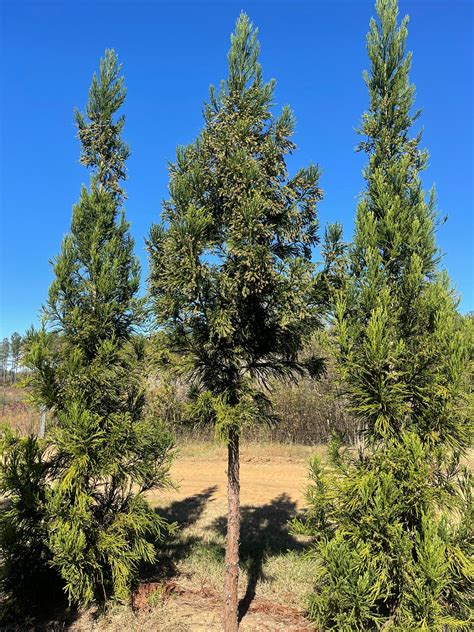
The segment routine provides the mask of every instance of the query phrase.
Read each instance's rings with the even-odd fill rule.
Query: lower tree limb
[[[228,510],[227,533],[225,564],[225,597],[224,628],[225,632],[236,632],[238,628],[238,591],[240,516],[240,477],[239,446],[239,436],[237,430],[231,430],[229,435],[228,450]]]

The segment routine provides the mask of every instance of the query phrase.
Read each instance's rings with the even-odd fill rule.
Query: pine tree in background
[[[143,339],[135,332],[143,317],[142,301],[137,298],[140,269],[122,206],[124,195],[121,182],[125,177],[125,161],[129,152],[121,137],[123,117],[114,122],[114,115],[124,102],[125,90],[116,55],[108,50],[100,64],[100,76],[93,79],[85,116],[75,113],[82,147],[81,162],[92,169],[90,188],[82,187],[79,203],[73,207],[71,231],[64,239],[61,251],[54,263],[55,278],[50,288],[44,319],[50,331],[29,332],[25,364],[32,370],[29,385],[36,403],[51,409],[54,420],[46,438],[48,463],[45,475],[49,485],[43,519],[47,525],[50,564],[57,569],[70,601],[82,603],[111,596],[124,600],[141,561],[154,562],[156,554],[154,542],[162,538],[169,526],[147,505],[143,492],[167,484],[172,440],[161,424],[143,416]]]
[[[11,361],[13,377],[13,380],[16,381],[16,376],[20,360],[21,355],[22,341],[22,336],[17,332],[13,332],[10,339]]]
[[[5,387],[7,380],[10,357],[11,348],[10,347],[10,341],[8,337],[4,337],[0,344],[0,364],[2,372],[2,382],[4,387]]]
[[[228,510],[225,593],[225,629],[230,632],[238,628],[237,585],[238,581],[239,501],[239,439],[247,424],[259,423],[272,415],[263,387],[272,376],[288,376],[305,370],[297,358],[303,342],[318,323],[311,248],[317,241],[316,203],[321,199],[318,169],[313,166],[299,171],[294,178],[288,179],[284,158],[295,148],[291,138],[295,120],[286,106],[278,119],[271,114],[275,82],[264,83],[258,59],[259,49],[256,31],[243,13],[238,19],[228,55],[229,73],[217,92],[211,87],[209,101],[204,110],[204,129],[194,144],[178,148],[176,163],[170,166],[170,199],[164,204],[162,224],[152,226],[149,242],[150,262],[150,292],[154,302],[157,323],[163,329],[169,354],[179,359],[181,368],[191,376],[196,393],[195,410],[214,421],[217,434],[228,444]]]
[[[397,24],[398,9],[396,0],[376,0],[378,20],[372,19],[367,40],[371,69],[365,76],[370,98],[370,110],[364,115],[360,132],[366,138],[359,147],[367,153],[369,161],[365,172],[366,190],[358,206],[354,242],[348,254],[348,274],[344,289],[335,292],[335,349],[340,373],[355,413],[364,430],[364,445],[357,458],[335,445],[332,454],[333,473],[314,460],[311,471],[313,483],[308,491],[309,511],[305,523],[297,525],[319,538],[315,549],[321,560],[321,571],[311,603],[311,614],[322,630],[435,630],[469,628],[468,588],[472,577],[472,506],[469,476],[458,463],[469,445],[471,427],[465,396],[467,356],[466,337],[461,330],[456,300],[446,274],[438,270],[439,255],[435,243],[435,198],[433,190],[426,202],[420,179],[428,154],[419,148],[420,134],[410,137],[410,130],[420,113],[412,113],[415,87],[408,81],[412,55],[405,53],[408,18]]]

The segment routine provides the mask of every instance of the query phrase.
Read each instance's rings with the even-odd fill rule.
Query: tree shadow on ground
[[[38,632],[50,632],[54,630],[67,630],[75,623],[80,614],[77,608],[69,604],[60,584],[56,577],[51,576],[38,579],[38,585],[37,590],[26,590],[21,594],[16,593],[13,599],[6,598],[0,605],[0,630],[12,632],[23,632],[27,630],[34,630]]]
[[[182,530],[190,527],[198,521],[209,502],[213,501],[213,496],[217,490],[217,486],[211,486],[201,492],[172,503],[167,507],[163,508],[157,507],[154,511],[170,523],[176,523],[177,529],[175,534],[166,539],[164,543],[156,543],[158,554],[157,563],[150,565],[143,565],[140,575],[140,581],[158,581],[172,577],[177,574],[177,563],[189,555],[193,547],[202,540],[198,535],[189,535],[183,536]]]
[[[291,550],[295,551],[303,549],[303,545],[289,533],[289,520],[295,516],[297,512],[296,503],[292,501],[287,494],[281,494],[270,502],[260,506],[241,506],[241,514],[240,561],[247,570],[248,574],[248,580],[245,594],[239,604],[239,622],[243,619],[256,595],[256,588],[259,581],[266,578],[263,572],[263,566],[266,558]],[[211,526],[216,532],[224,536],[226,535],[227,525],[226,516],[218,517]]]
[[[177,522],[180,528],[186,528],[191,526],[197,522],[201,516],[207,504],[213,501],[213,496],[219,487],[216,485],[207,488],[201,492],[185,498],[182,500],[172,502],[170,506],[163,509],[157,508],[155,511],[162,517],[171,522]]]

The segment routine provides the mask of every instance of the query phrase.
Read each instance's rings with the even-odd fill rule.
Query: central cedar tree
[[[298,355],[306,339],[319,323],[317,286],[311,256],[312,248],[317,241],[316,203],[321,199],[318,168],[314,166],[299,170],[293,178],[288,177],[284,158],[296,147],[291,141],[295,119],[287,106],[277,118],[271,113],[275,81],[263,82],[260,64],[257,32],[245,14],[240,14],[228,55],[228,76],[216,90],[211,86],[209,101],[204,108],[204,128],[194,143],[177,149],[176,162],[170,166],[169,199],[164,203],[162,223],[152,227],[149,240],[150,266],[150,292],[154,302],[154,312],[168,351],[180,360],[194,387],[196,408],[213,420],[217,432],[228,444],[228,515],[225,592],[225,629],[230,632],[238,628],[237,584],[238,580],[239,502],[239,439],[245,426],[268,419],[272,411],[264,389],[271,377],[293,375],[304,370]]]

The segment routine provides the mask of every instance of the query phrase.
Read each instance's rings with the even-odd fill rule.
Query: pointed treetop
[[[206,106],[204,112],[205,119],[209,122],[221,116],[223,112],[231,113],[236,111],[247,112],[250,118],[258,118],[263,113],[267,114],[272,102],[275,81],[271,80],[264,84],[262,78],[262,70],[259,62],[260,46],[258,39],[258,30],[243,11],[237,20],[234,32],[231,36],[231,46],[227,56],[229,72],[226,80],[221,81],[218,92],[211,84],[209,102]]]
[[[234,87],[242,89],[256,74],[261,72],[261,67],[258,62],[258,58],[260,53],[260,45],[257,38],[258,34],[258,29],[254,27],[248,16],[242,11],[236,23],[235,31],[231,36],[231,47],[227,56],[229,68],[229,84]]]
[[[408,33],[408,16],[404,17],[398,26],[398,4],[396,0],[377,0],[376,5],[378,19],[372,18],[367,36],[367,48],[370,61],[370,72],[364,72],[364,79],[369,91],[370,102],[369,111],[364,114],[359,132],[368,137],[367,142],[361,142],[359,148],[366,151],[376,150],[377,158],[376,162],[383,161],[384,157],[389,160],[392,155],[398,155],[407,149],[407,132],[420,115],[420,110],[412,111],[415,95],[415,86],[410,83],[409,76],[412,58],[411,52],[406,53],[406,41]],[[411,143],[416,144],[420,141],[421,133]]]
[[[107,49],[100,63],[99,78],[95,73],[90,87],[88,101],[85,115],[76,110],[75,115],[78,131],[78,137],[82,145],[80,162],[93,171],[92,181],[93,185],[110,191],[121,200],[126,196],[119,182],[126,179],[126,168],[125,163],[130,154],[129,146],[123,141],[121,136],[125,120],[124,115],[120,116],[114,122],[114,115],[121,108],[126,96],[126,89],[124,85],[124,78],[120,74],[122,67],[114,50]]]

